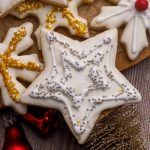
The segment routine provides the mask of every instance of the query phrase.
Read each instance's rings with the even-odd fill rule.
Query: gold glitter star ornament
[[[21,102],[28,104],[44,107],[52,108],[57,109],[61,111],[70,129],[74,135],[81,144],[85,142],[93,128],[98,118],[102,111],[119,106],[124,104],[133,102],[137,102],[141,100],[141,95],[115,67],[116,52],[117,46],[117,30],[115,29],[110,30],[88,39],[82,42],[78,42],[58,33],[51,31],[48,32],[45,28],[41,30],[42,49],[45,62],[45,67],[43,72],[39,76],[29,87],[25,93],[21,96]]]
[[[4,16],[6,14],[12,9],[14,8],[19,4],[24,1],[26,0],[0,0],[0,17]]]
[[[38,74],[41,70],[42,69],[42,65],[38,59],[38,57],[36,54],[28,55],[23,55],[19,56],[20,53],[28,49],[33,43],[32,39],[30,37],[31,34],[33,29],[33,25],[30,23],[26,23],[19,27],[11,28],[10,28],[5,38],[3,43],[0,44],[0,85],[2,97],[2,101],[3,105],[12,107],[15,111],[21,114],[25,114],[27,110],[26,105],[19,103],[20,99],[20,96],[24,93],[26,89],[17,79],[19,78],[29,82],[33,81]]]

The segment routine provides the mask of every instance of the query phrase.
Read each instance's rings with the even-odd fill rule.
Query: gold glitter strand
[[[77,31],[76,32],[80,35],[82,35],[87,34],[88,30],[87,25],[81,22],[75,18],[73,14],[72,14],[68,8],[64,8],[62,12],[62,16],[66,18],[67,19],[70,26],[72,26],[73,29]]]
[[[36,2],[25,2],[18,6],[15,10],[20,14],[21,14],[25,13],[29,11],[33,11],[43,8],[47,5],[46,3],[42,2],[34,1]]]
[[[53,10],[48,13],[46,19],[46,24],[47,22],[46,27],[49,31],[50,30],[52,29],[52,25],[56,23],[57,22],[56,17],[57,8],[53,8]]]
[[[25,37],[27,33],[26,32],[25,27],[21,27],[21,29],[17,32],[14,33],[14,36],[10,42],[8,47],[3,56],[4,57],[5,57],[8,56],[6,57],[10,56],[11,52],[15,51],[18,43]]]
[[[78,35],[84,35],[88,33],[88,28],[86,24],[84,23],[83,23],[77,19],[75,17],[71,11],[70,12],[69,8],[63,8],[54,6],[50,6],[52,7],[52,10],[47,14],[46,19],[46,23],[45,27],[49,30],[52,30],[52,25],[56,23],[57,22],[56,17],[56,13],[60,13],[62,14],[62,18],[65,18],[68,22],[69,26],[72,27],[73,31],[74,29],[75,31]],[[17,13],[18,12],[20,14],[26,13],[30,11],[35,11],[39,9],[41,9],[49,5],[45,4],[47,3],[34,1],[32,2],[25,2],[23,3],[15,9]]]
[[[25,69],[33,71],[41,71],[41,66],[36,64],[37,63],[30,62],[30,61],[27,63],[23,63],[19,60],[15,60],[11,58],[10,58],[5,61],[7,61],[7,65],[8,67],[12,67],[20,69]]]
[[[17,46],[23,39],[27,34],[25,27],[21,27],[17,32],[15,32],[10,42],[8,47],[4,53],[5,54],[0,54],[1,61],[0,66],[0,72],[3,78],[4,84],[7,89],[10,96],[14,101],[19,101],[20,95],[19,91],[17,90],[16,85],[12,80],[12,78],[9,74],[9,72],[8,68],[11,67],[19,69],[25,69],[33,71],[41,71],[41,66],[35,63],[30,61],[26,63],[23,63],[22,61],[11,58],[11,53],[15,51],[16,51]]]
[[[7,67],[3,61],[2,61],[0,65],[0,70],[2,77],[3,75],[4,84],[6,87],[10,96],[14,101],[18,101],[20,96],[20,94],[16,88],[15,87],[15,83],[12,82],[12,79],[10,75],[9,74]]]
[[[78,35],[83,35],[87,34],[88,30],[88,28],[86,24],[81,22],[74,17],[74,16],[68,8],[66,8],[54,7],[52,11],[49,13],[48,13],[46,21],[47,25],[46,26],[47,29],[52,29],[52,24],[55,24],[57,22],[56,17],[56,13],[58,12],[62,13],[62,17],[67,19],[67,20],[69,24],[69,26],[73,27],[71,28],[75,30]]]
[[[138,112],[138,110],[136,106],[135,106],[129,105],[131,106],[124,106],[116,109],[106,117],[101,120],[97,123],[85,145],[85,146],[87,149],[88,150],[146,150],[145,146],[144,145],[144,141],[141,136],[140,116]]]

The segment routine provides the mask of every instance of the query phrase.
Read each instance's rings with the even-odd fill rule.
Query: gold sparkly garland
[[[17,32],[15,32],[13,37],[10,42],[8,47],[4,53],[5,54],[0,54],[1,61],[0,66],[0,72],[2,76],[4,81],[4,85],[5,85],[11,98],[15,101],[19,101],[20,95],[19,91],[15,88],[16,84],[12,81],[12,77],[9,74],[8,68],[11,67],[19,69],[25,69],[35,71],[39,71],[41,70],[41,66],[36,64],[32,62],[24,63],[22,61],[11,58],[11,53],[15,51],[17,46],[22,40],[26,35],[27,33],[25,27],[21,27]]]
[[[102,119],[98,121],[88,139],[85,145],[86,149],[89,150],[147,150],[146,145],[142,136],[141,121],[141,115],[138,110],[138,106],[134,104],[135,105],[126,105],[115,109],[114,108],[112,112],[107,115]]]
[[[52,29],[52,25],[56,23],[57,22],[56,17],[56,13],[60,12],[61,14],[62,12],[62,17],[67,19],[68,23],[69,23],[69,27],[70,26],[75,30],[78,35],[83,35],[87,34],[88,30],[87,25],[76,19],[72,13],[68,8],[64,8],[53,6],[52,12],[51,10],[47,15],[46,22],[46,27],[49,31],[50,30]],[[49,6],[46,3],[42,2],[25,2],[23,3],[19,6],[16,8],[16,11],[20,14],[21,14],[25,13],[29,11],[33,11],[46,7],[44,6]]]

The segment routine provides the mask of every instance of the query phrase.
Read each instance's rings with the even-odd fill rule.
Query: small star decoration
[[[30,37],[33,27],[31,23],[26,23],[21,26],[16,28],[12,28],[9,30],[3,43],[0,44],[0,85],[2,96],[2,101],[5,106],[10,106],[14,108],[17,112],[22,114],[26,113],[26,106],[22,104],[18,103],[20,99],[20,97],[25,90],[26,89],[21,83],[17,81],[17,77],[23,79],[27,81],[31,81],[36,77],[38,73],[42,68],[41,63],[40,63],[36,54],[19,56],[17,55],[19,54],[30,47],[33,43],[32,39]]]
[[[57,109],[61,111],[70,129],[74,135],[77,139],[79,143],[84,143],[88,137],[96,122],[101,112],[107,109],[113,108],[129,102],[137,102],[141,100],[141,96],[139,93],[115,67],[115,63],[117,44],[117,30],[113,29],[100,34],[92,38],[86,40],[82,42],[78,42],[58,33],[51,31],[48,32],[45,28],[41,30],[42,49],[45,62],[45,66],[44,71],[40,74],[38,78],[34,80],[25,93],[21,96],[21,102],[28,104],[45,107]]]

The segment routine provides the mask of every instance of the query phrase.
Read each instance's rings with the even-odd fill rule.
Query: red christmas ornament
[[[23,130],[21,126],[19,125],[21,124],[15,123],[13,125],[9,125],[9,127],[6,127],[5,134],[5,140],[2,150],[32,150],[32,149],[29,143],[26,138]]]
[[[148,0],[136,0],[135,5],[136,10],[140,12],[143,11],[144,11],[149,7],[149,3]]]
[[[26,115],[22,116],[22,119],[26,121],[26,122],[31,124],[32,126],[36,127],[36,128],[38,131],[42,136],[46,136],[50,134],[49,133],[55,129],[56,127],[57,129],[58,123],[57,124],[58,119],[57,112],[54,110],[45,110],[45,111],[42,116],[38,117],[36,116],[32,113],[27,113]]]

